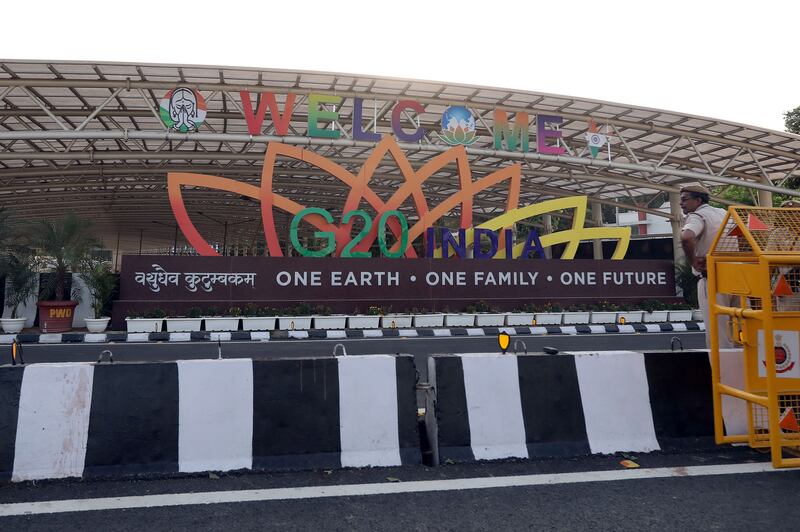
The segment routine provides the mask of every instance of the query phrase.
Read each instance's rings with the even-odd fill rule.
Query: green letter
[[[408,224],[404,215],[398,210],[384,212],[379,221],[379,229],[378,236],[379,246],[383,255],[388,258],[398,258],[402,257],[407,247],[408,241]],[[386,225],[389,216],[395,216],[400,223],[401,231],[400,245],[397,253],[391,253],[386,243]]]
[[[333,232],[323,231],[317,231],[313,233],[315,237],[327,239],[328,243],[323,249],[317,250],[310,250],[301,245],[298,238],[298,226],[302,218],[310,214],[317,214],[321,216],[329,223],[333,223],[333,219],[329,212],[321,208],[311,208],[307,208],[299,212],[293,217],[290,227],[290,239],[293,246],[303,257],[323,257],[329,255],[335,248],[335,241]]]
[[[356,210],[345,213],[342,218],[343,224],[348,223],[352,217],[356,216],[361,217],[364,221],[364,226],[360,233],[344,248],[340,256],[342,257],[365,258],[372,256],[371,252],[367,251],[357,252],[351,250],[369,233],[372,224],[372,220],[366,212],[362,210]]]
[[[342,97],[333,95],[310,94],[308,98],[308,136],[338,139],[340,136],[340,131],[335,129],[327,129],[318,127],[318,121],[322,120],[332,122],[338,119],[339,113],[335,111],[323,111],[319,109],[319,105],[323,103],[331,103],[337,106],[341,103]]]

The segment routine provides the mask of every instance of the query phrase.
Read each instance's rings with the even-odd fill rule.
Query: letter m
[[[506,112],[501,110],[494,110],[494,148],[497,150],[503,150],[503,141],[505,141],[508,151],[515,151],[520,144],[523,152],[529,152],[529,117],[527,113],[523,112],[516,113],[513,130],[510,126]]]

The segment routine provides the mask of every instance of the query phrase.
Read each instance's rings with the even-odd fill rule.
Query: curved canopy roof
[[[220,176],[259,186],[266,144],[273,141],[300,146],[334,161],[356,176],[376,146],[375,140],[354,140],[355,99],[361,99],[361,131],[392,134],[392,117],[400,101],[412,100],[422,106],[398,109],[394,118],[406,134],[422,127],[426,133],[419,141],[399,143],[414,170],[450,147],[441,137],[443,112],[451,105],[469,108],[476,122],[476,142],[466,147],[473,180],[515,163],[522,164],[521,206],[562,196],[587,195],[598,203],[651,212],[683,183],[699,181],[709,186],[740,184],[756,190],[775,191],[787,178],[800,176],[800,136],[711,118],[581,98],[509,89],[345,74],[227,67],[3,60],[0,64],[0,205],[10,206],[23,218],[58,216],[69,210],[94,220],[111,248],[119,236],[122,249],[134,249],[142,237],[146,247],[172,244],[176,226],[166,190],[168,172],[190,172]],[[192,220],[209,241],[227,239],[229,243],[259,240],[261,219],[257,203],[238,195],[196,188],[183,195]],[[300,204],[324,207],[339,215],[350,189],[332,176],[299,160],[275,161],[273,191]],[[160,118],[160,103],[168,91],[183,86],[199,91],[207,105],[205,120],[196,132],[171,132]],[[288,94],[295,94],[294,110],[283,136],[269,113],[253,135],[241,91],[248,91],[255,110],[261,94],[272,93],[280,113],[286,108]],[[495,143],[495,110],[504,112],[512,128],[516,112],[529,114],[530,150]],[[433,174],[422,186],[427,199],[435,203],[459,190],[458,168],[451,163]],[[395,160],[385,156],[375,169],[369,187],[385,200],[404,180]],[[475,221],[494,217],[505,208],[504,190],[489,188],[474,196]],[[537,129],[544,116],[561,117],[546,127],[560,131],[563,155],[537,151]],[[593,157],[586,141],[591,119],[609,140]],[[316,106],[320,128],[337,131],[338,139],[309,135],[309,109]],[[311,94],[335,97],[337,103],[316,103]],[[324,112],[337,114],[332,124],[324,120]],[[284,227],[290,218],[278,216],[274,222]]]

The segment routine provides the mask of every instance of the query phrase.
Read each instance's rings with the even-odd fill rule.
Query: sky
[[[308,0],[288,2],[238,0],[177,2],[143,0],[126,2],[38,0],[34,2],[11,1],[3,4],[0,34],[0,58],[216,65],[324,71],[473,84],[566,95],[676,111],[784,131],[783,113],[800,105],[800,48],[797,37],[800,3],[796,0],[729,1],[705,0],[638,1],[528,0],[523,2],[407,0],[396,1]]]

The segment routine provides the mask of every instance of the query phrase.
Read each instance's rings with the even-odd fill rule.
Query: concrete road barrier
[[[434,389],[426,414],[426,426],[436,464],[446,460],[465,461],[519,457],[574,456],[595,453],[634,452],[709,447],[714,446],[710,366],[707,352],[644,353],[619,351],[615,352],[577,352],[554,355],[509,355],[487,354],[439,355],[429,358],[429,379]],[[726,420],[741,426],[741,415],[732,411]]]
[[[166,363],[46,364],[0,368],[0,479],[25,480],[104,475],[266,469],[332,468],[398,465],[421,462],[415,400],[416,373],[411,355],[375,355],[354,357],[292,359],[255,361],[249,359],[191,360]]]

